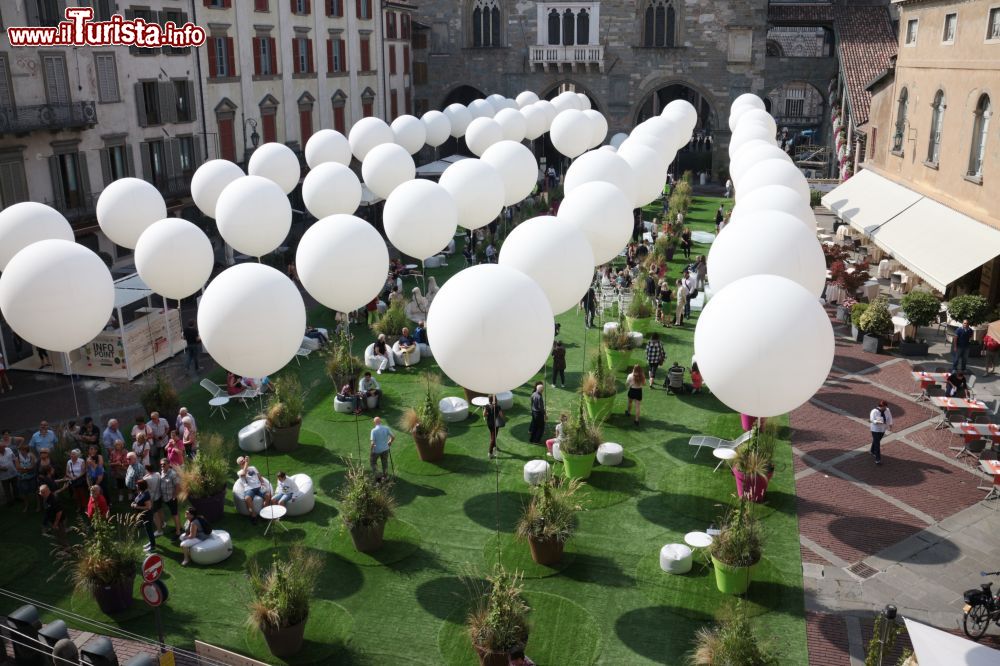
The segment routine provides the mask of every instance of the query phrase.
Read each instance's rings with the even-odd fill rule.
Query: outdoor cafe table
[[[966,443],[979,439],[986,438],[990,438],[995,440],[1000,439],[1000,425],[993,423],[971,423],[966,421],[958,424],[953,424],[950,429],[953,433],[962,435]]]
[[[917,402],[928,400],[927,389],[939,384],[943,385],[947,383],[948,373],[944,372],[934,372],[912,371],[911,375],[914,381],[919,382],[921,390],[920,393],[913,394]]]
[[[990,486],[979,486],[977,489],[989,491],[983,501],[1000,496],[1000,461],[988,459],[984,460],[980,460],[980,465],[984,472],[992,477],[994,483]]]
[[[960,398],[950,397],[935,396],[930,398],[931,403],[942,409],[943,416],[941,421],[937,425],[935,429],[944,429],[952,427],[952,422],[950,420],[950,412],[965,410],[967,414],[978,413],[983,413],[987,411],[987,407],[985,403],[977,401]]]

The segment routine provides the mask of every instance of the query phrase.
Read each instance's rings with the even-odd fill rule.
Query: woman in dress
[[[634,422],[637,426],[639,423],[643,388],[646,381],[640,365],[635,365],[631,373],[627,376],[626,381],[627,394],[628,400],[625,412],[626,416],[631,415],[631,409],[634,402],[635,408],[635,413]]]
[[[140,431],[136,433],[132,448],[140,462],[144,466],[150,463],[151,446],[144,432]]]
[[[488,399],[488,403],[484,408],[483,414],[489,431],[490,436],[489,459],[495,458],[495,451],[499,450],[496,443],[497,432],[499,428],[498,419],[503,417],[503,413],[496,400],[496,396],[491,394]]]
[[[171,467],[178,468],[182,467],[184,463],[184,444],[177,430],[171,430],[167,445],[165,450],[167,460]]]
[[[66,478],[68,481],[74,498],[81,511],[85,511],[89,500],[86,472],[86,466],[79,449],[73,449],[70,453],[70,457],[66,465]]]

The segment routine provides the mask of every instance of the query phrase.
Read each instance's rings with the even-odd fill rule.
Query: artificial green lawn
[[[344,477],[344,457],[367,457],[369,420],[332,412],[333,385],[323,372],[323,358],[315,354],[297,367],[308,393],[301,449],[287,456],[254,455],[254,464],[272,479],[278,471],[310,473],[318,491],[315,511],[283,522],[290,531],[273,530],[268,536],[235,513],[230,499],[221,529],[231,531],[236,549],[231,559],[212,567],[180,568],[180,550],[160,539],[170,596],[164,615],[168,642],[190,649],[196,638],[272,662],[261,637],[245,627],[243,572],[249,557],[266,561],[297,541],[324,555],[325,565],[303,655],[287,663],[475,664],[462,623],[469,594],[464,577],[482,577],[499,554],[505,564],[524,568],[527,600],[536,608],[527,652],[538,664],[680,664],[696,631],[730,601],[715,590],[713,572],[697,561],[689,576],[668,576],[658,566],[659,547],[715,523],[734,493],[734,481],[725,467],[713,474],[716,460],[706,448],[696,459],[687,439],[701,433],[730,437],[739,433],[739,417],[710,395],[669,397],[662,389],[646,390],[639,428],[623,415],[624,394],[603,432],[606,440],[622,443],[627,455],[622,468],[597,469],[581,496],[588,504],[562,563],[553,569],[533,564],[526,544],[513,540],[513,528],[528,493],[522,478],[523,463],[544,456],[544,449],[527,443],[529,384],[515,391],[516,404],[498,441],[502,452],[495,464],[487,459],[488,436],[481,418],[451,425],[445,459],[439,466],[420,462],[408,435],[398,433],[394,451],[398,516],[387,528],[385,549],[372,555],[357,554],[341,525],[334,496]],[[765,554],[750,588],[748,610],[788,664],[807,663],[801,573],[791,451],[786,437],[776,451],[777,472],[759,511],[766,528]],[[7,536],[0,586],[78,612],[100,615],[89,597],[71,594],[62,576],[47,580],[53,569],[47,542],[38,535],[37,514],[0,513],[0,530]],[[573,311],[559,317],[568,360],[567,389],[546,388],[550,432],[558,413],[575,407],[582,366],[585,331],[588,356],[596,353],[599,330],[584,331],[582,315]],[[424,360],[417,368],[379,377],[385,393],[382,416],[394,427],[402,410],[422,396],[421,371],[436,367]],[[235,434],[254,414],[234,405],[227,420],[209,418],[205,391],[195,386],[181,400],[196,413],[201,430],[222,432],[235,445]],[[690,365],[694,320],[681,328],[659,329],[670,360]],[[692,229],[712,231],[719,199],[697,198],[687,218]],[[152,613],[138,607],[121,626],[152,638],[155,633]],[[433,272],[442,280],[464,264],[458,253],[450,266]],[[355,326],[357,352],[368,343],[369,331]],[[312,315],[310,323],[329,324],[333,318],[326,312]],[[445,393],[460,396],[463,391],[445,380]],[[677,277],[684,259],[675,259],[670,278]],[[694,254],[707,253],[707,246],[696,245]]]

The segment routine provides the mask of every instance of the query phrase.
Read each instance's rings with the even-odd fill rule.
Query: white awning
[[[867,235],[877,227],[881,225],[921,199],[922,195],[877,174],[872,170],[864,169],[836,188],[822,197],[822,204],[849,224],[853,228]]]
[[[907,632],[913,647],[915,657],[921,666],[995,666],[1000,663],[1000,651],[912,620],[904,618]]]
[[[416,177],[421,178],[438,179],[447,168],[456,162],[465,159],[469,157],[462,155],[454,154],[416,168]]]

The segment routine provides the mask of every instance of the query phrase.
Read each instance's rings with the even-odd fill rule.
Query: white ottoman
[[[345,401],[340,399],[339,396],[335,396],[334,401],[334,408],[335,412],[340,413],[353,413],[353,402]]]
[[[644,341],[644,337],[642,332],[632,331],[628,333],[629,342],[632,347],[637,348],[642,347]]]
[[[469,409],[467,401],[461,398],[455,397],[444,397],[439,402],[439,408],[442,414],[442,417],[445,422],[459,422],[467,419]]]
[[[514,400],[513,393],[509,391],[504,391],[506,392],[497,393],[496,397],[498,405],[501,410],[508,410],[514,407]]]
[[[667,544],[661,548],[660,555],[660,566],[663,571],[672,574],[681,574],[688,573],[692,567],[692,552],[691,548],[683,544]]]
[[[537,485],[545,480],[550,471],[550,466],[548,462],[539,459],[530,461],[525,464],[523,470],[523,477],[525,482],[532,486]]]
[[[365,398],[366,405],[368,409],[374,409],[378,406],[379,400],[379,395],[370,395]]]
[[[443,265],[444,261],[443,255],[436,255],[431,257],[426,258],[423,263],[425,269],[430,268],[437,268]]]
[[[419,363],[421,358],[421,353],[418,345],[409,353],[404,355],[401,349],[398,341],[392,345],[392,351],[396,365],[401,365],[407,367],[415,365]]]
[[[313,482],[310,476],[303,473],[299,473],[291,477],[299,490],[294,496],[292,500],[287,501],[285,505],[287,509],[287,516],[297,516],[305,514],[309,512],[314,508],[315,502],[315,496]]]
[[[191,548],[191,558],[195,563],[203,565],[210,565],[219,563],[230,557],[233,551],[233,547],[230,534],[224,530],[213,529],[212,533]]]
[[[433,354],[431,348],[428,344],[424,343],[419,343],[418,346],[422,358],[433,358]]]
[[[618,322],[606,322],[603,327],[603,333],[606,334],[611,332],[617,330],[618,326],[619,326]]]
[[[600,465],[609,466],[617,466],[622,462],[623,456],[623,447],[616,443],[609,442],[599,445],[597,452],[597,461]]]
[[[244,451],[249,452],[261,452],[265,450],[266,446],[266,419],[258,419],[240,429],[238,436],[239,448]]]
[[[238,479],[234,484],[233,489],[233,500],[238,513],[244,516],[250,515],[246,505],[242,488],[242,485]],[[253,502],[255,513],[259,515],[261,508],[263,508],[263,499],[259,497],[255,497]],[[261,475],[262,486],[266,494],[272,494],[272,489],[268,480]]]
[[[556,441],[558,442],[554,442],[552,449],[552,455],[554,460],[562,462],[563,460],[560,448],[560,442]]]

